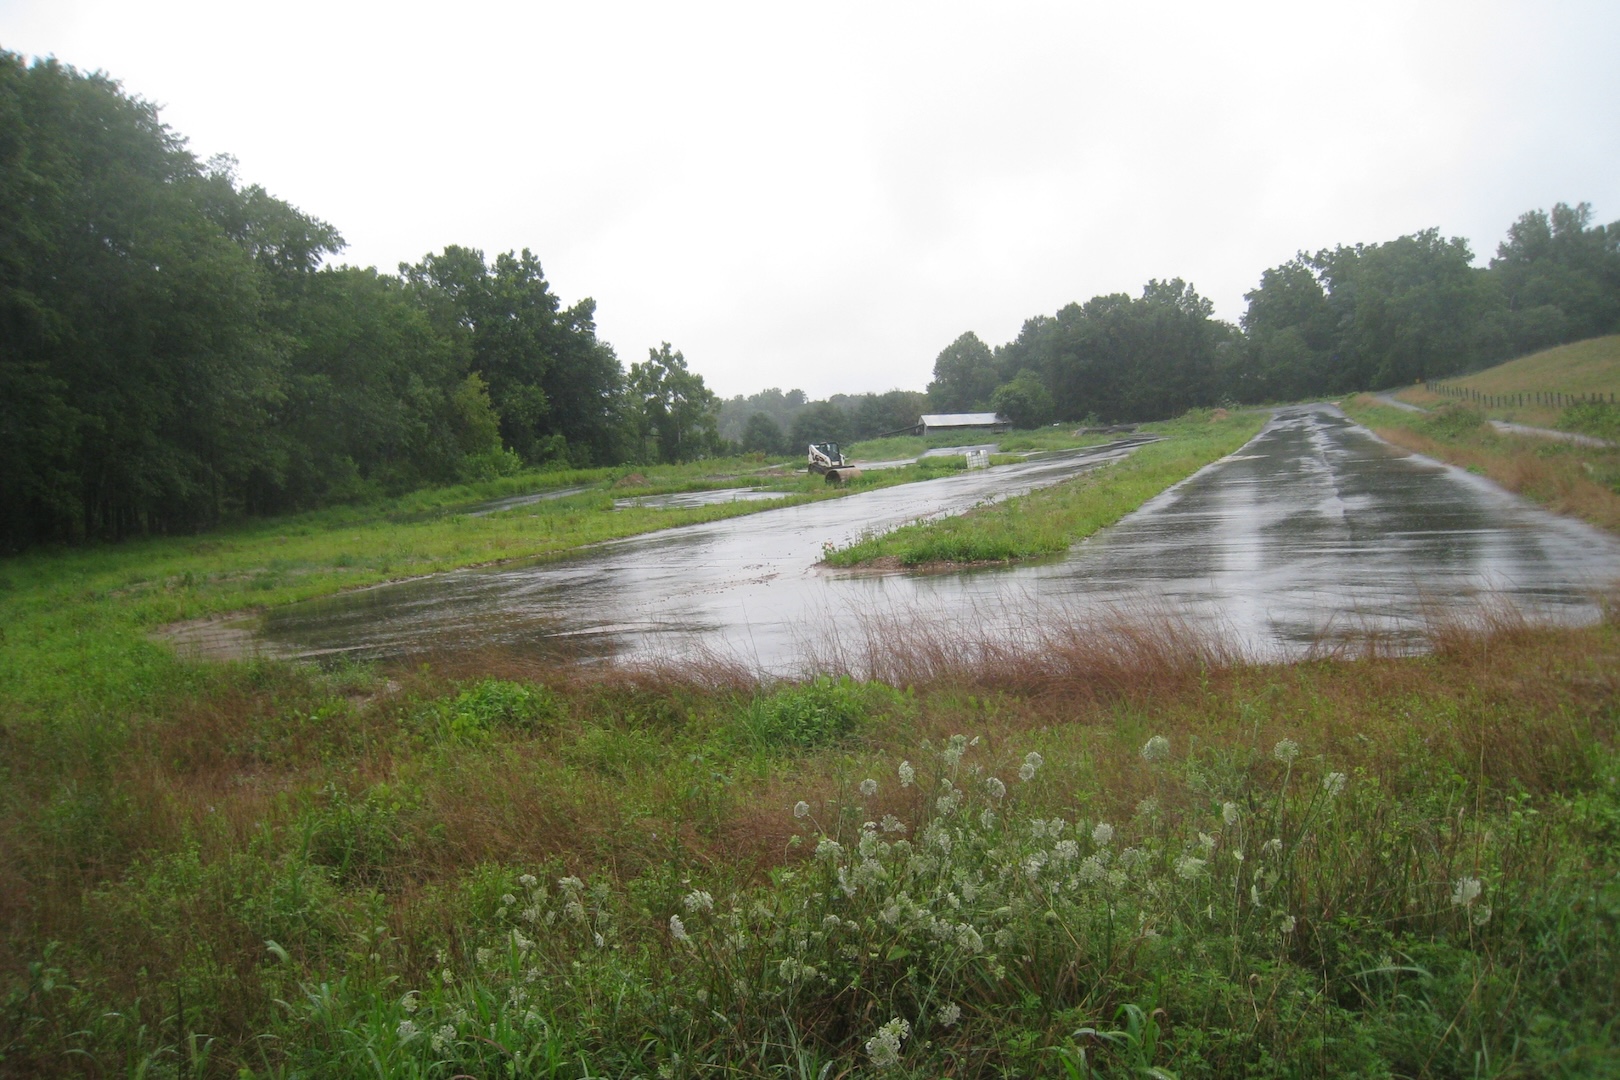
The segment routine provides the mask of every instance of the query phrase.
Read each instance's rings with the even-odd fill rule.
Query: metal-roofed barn
[[[934,414],[923,414],[920,419],[919,428],[922,436],[960,432],[965,434],[979,432],[999,433],[1011,430],[1011,423],[994,412],[982,413]]]

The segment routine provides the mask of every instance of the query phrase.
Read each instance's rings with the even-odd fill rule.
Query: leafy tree
[[[701,457],[713,451],[718,441],[716,425],[717,398],[704,384],[702,377],[690,371],[683,355],[665,342],[657,349],[650,349],[648,362],[631,365],[629,377],[629,394],[638,415],[638,431],[644,455],[666,462],[686,461]]]
[[[1339,335],[1331,371],[1326,372],[1326,389],[1338,391],[1409,383],[1415,380],[1466,371],[1506,352],[1490,338],[1497,325],[1491,316],[1499,298],[1485,272],[1474,268],[1468,242],[1461,238],[1442,239],[1437,230],[1430,229],[1381,244],[1346,246],[1320,252],[1310,261],[1323,284]]]
[[[1034,371],[1024,369],[1012,380],[997,388],[992,395],[991,404],[997,414],[1007,419],[1017,428],[1028,429],[1038,427],[1050,418],[1053,408],[1052,397]]]
[[[1513,349],[1519,353],[1562,342],[1620,331],[1620,222],[1590,227],[1591,207],[1584,202],[1572,207],[1560,202],[1549,212],[1530,210],[1509,227],[1507,239],[1500,244],[1490,267],[1509,313],[1507,320]]]
[[[775,455],[787,452],[787,437],[780,425],[769,415],[763,412],[756,412],[749,420],[743,432],[741,446],[744,451]]]
[[[934,367],[934,377],[927,387],[927,395],[932,407],[941,412],[964,412],[987,408],[991,395],[999,381],[994,354],[977,335],[970,331],[961,335],[937,355]]]
[[[828,401],[812,402],[795,416],[789,438],[793,452],[802,454],[810,444],[826,442],[848,443],[852,440],[853,432],[849,412]]]

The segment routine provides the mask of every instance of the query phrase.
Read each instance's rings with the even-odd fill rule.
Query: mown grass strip
[[[1217,418],[1202,410],[1171,422],[1146,426],[1142,429],[1164,436],[1163,441],[1144,446],[1122,462],[1062,484],[939,521],[906,526],[885,535],[864,539],[826,556],[826,565],[850,567],[892,562],[905,567],[1014,561],[1056,554],[1129,513],[1150,498],[1249,441],[1266,422],[1264,413],[1246,413]]]

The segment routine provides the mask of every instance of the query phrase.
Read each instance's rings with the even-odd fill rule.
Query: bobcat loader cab
[[[837,444],[832,442],[810,444],[808,448],[808,467],[810,472],[824,475],[828,484],[838,484],[859,474],[859,470],[848,465]]]

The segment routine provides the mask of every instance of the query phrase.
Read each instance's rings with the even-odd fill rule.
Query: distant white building
[[[986,432],[997,433],[1011,430],[1011,423],[993,412],[985,413],[941,414],[923,414],[920,419],[919,433],[926,436],[936,434]]]

